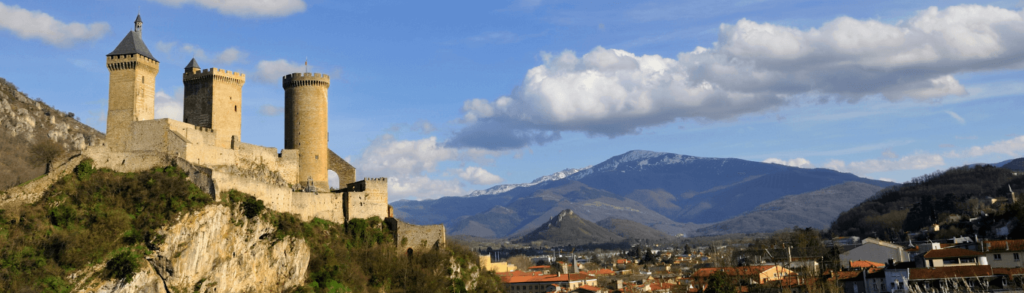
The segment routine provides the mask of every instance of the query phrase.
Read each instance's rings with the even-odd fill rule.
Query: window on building
[[[994,260],[1001,260],[1001,254],[994,254],[993,257]]]
[[[943,264],[945,265],[958,264],[958,259],[956,258],[945,258],[947,259],[943,259]]]
[[[1020,261],[1020,258],[1019,253],[1013,253],[1014,259],[1014,261]]]
[[[974,263],[975,261],[975,259],[973,258],[960,258],[960,263]]]

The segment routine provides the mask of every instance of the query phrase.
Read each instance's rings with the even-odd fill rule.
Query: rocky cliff
[[[74,113],[57,110],[38,99],[33,100],[18,90],[16,86],[0,78],[0,155],[0,189],[8,188],[43,174],[43,164],[34,162],[28,159],[30,147],[41,140],[46,139],[56,141],[70,151],[82,150],[88,146],[102,144],[104,134],[78,121]]]
[[[141,270],[128,281],[120,280],[105,280],[97,277],[104,265],[99,265],[72,274],[72,281],[81,292],[275,292],[304,285],[310,251],[304,240],[290,237],[280,240],[270,237],[276,229],[275,225],[267,223],[259,217],[248,219],[239,211],[232,212],[227,206],[211,205],[198,212],[183,216],[178,223],[159,232],[167,238],[151,255],[147,255]]]

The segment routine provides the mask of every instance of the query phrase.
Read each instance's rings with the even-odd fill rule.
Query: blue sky
[[[182,70],[192,56],[205,68],[216,67],[248,74],[243,93],[243,142],[283,147],[283,93],[279,79],[284,74],[300,70],[308,57],[311,71],[330,74],[330,148],[357,166],[360,177],[389,177],[391,200],[462,195],[500,183],[522,183],[563,169],[585,167],[630,150],[639,149],[709,157],[727,157],[837,170],[871,178],[902,181],[927,173],[969,163],[996,162],[1024,156],[1022,61],[1024,57],[1024,18],[1018,1],[547,1],[367,1],[269,0],[259,4],[238,0],[101,1],[0,1],[0,74],[26,93],[76,115],[88,124],[104,132],[108,78],[103,59],[132,28],[136,12],[144,19],[143,39],[162,65],[157,80],[157,117],[181,118]]]

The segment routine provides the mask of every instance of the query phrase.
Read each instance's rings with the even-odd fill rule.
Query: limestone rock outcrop
[[[211,205],[200,211],[182,216],[178,223],[168,227],[160,232],[167,238],[153,253],[147,256],[141,270],[126,283],[95,277],[102,269],[103,264],[77,272],[71,276],[72,282],[77,283],[75,292],[277,292],[302,285],[305,280],[310,251],[304,240],[290,237],[278,239],[273,236],[275,226],[256,217],[248,219],[239,211],[233,211],[224,205]]]
[[[29,143],[35,143],[41,138],[49,138],[62,144],[69,150],[82,150],[88,146],[102,144],[103,134],[76,120],[73,113],[61,112],[38,100],[32,100],[7,81],[0,78],[0,137],[22,137]]]

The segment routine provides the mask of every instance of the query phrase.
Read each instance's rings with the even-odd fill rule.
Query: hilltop
[[[6,189],[42,175],[45,169],[45,163],[34,161],[31,157],[31,147],[46,140],[56,141],[66,151],[79,151],[90,145],[102,144],[104,134],[79,121],[75,113],[59,111],[39,99],[32,99],[24,93],[18,90],[18,87],[0,77],[0,155],[0,190]]]
[[[531,232],[521,237],[518,241],[522,243],[540,242],[550,246],[575,245],[581,245],[621,241],[625,239],[592,222],[585,220],[574,214],[572,210],[566,210],[562,211],[544,224]]]
[[[929,236],[950,237],[975,233],[973,225],[962,225],[961,219],[968,219],[980,216],[1000,214],[1014,207],[1003,205],[1010,201],[1010,187],[1017,191],[1017,200],[1021,199],[1019,190],[1024,190],[1024,176],[1016,176],[1012,170],[985,164],[980,164],[953,168],[918,177],[905,184],[888,188],[848,210],[841,213],[830,228],[831,232],[837,235],[867,236],[874,235],[884,239],[903,239],[904,232],[918,232],[924,227],[936,224],[944,226],[941,233]],[[981,237],[992,231],[976,231]],[[976,229],[996,228],[991,225],[984,225]]]

